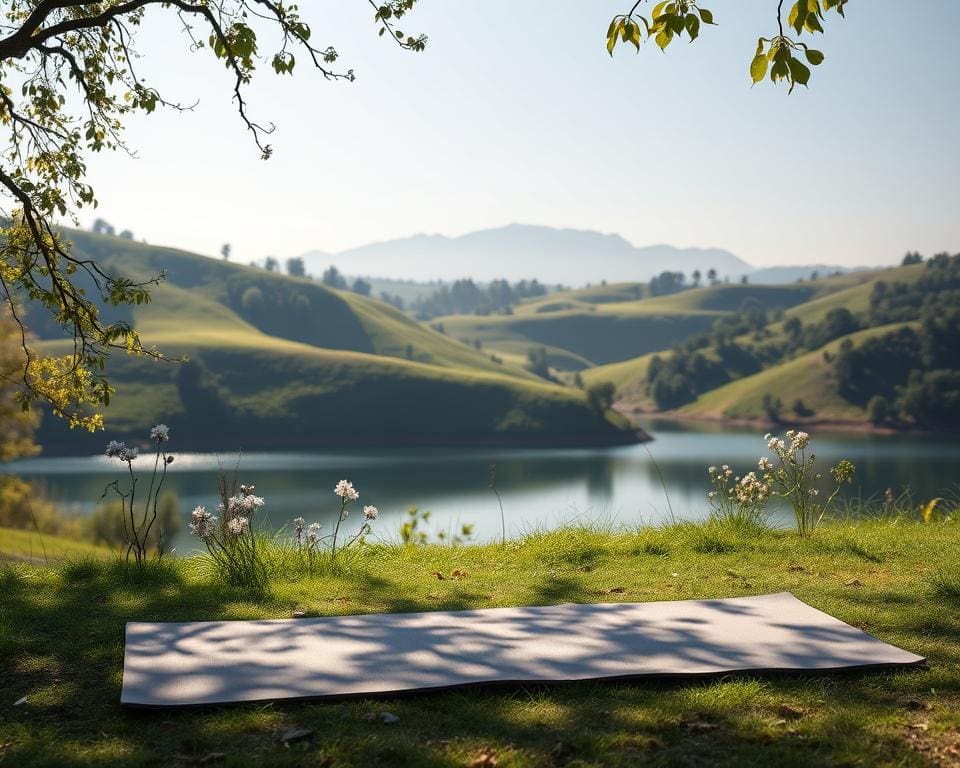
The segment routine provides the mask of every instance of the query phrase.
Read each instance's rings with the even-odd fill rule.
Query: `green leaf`
[[[710,10],[699,8],[698,9],[702,22],[706,24],[714,24],[714,18],[712,13]]]
[[[662,11],[667,4],[668,0],[663,0],[654,7],[652,14],[652,18],[655,20],[660,16]]]
[[[811,33],[816,32],[823,33],[823,29],[819,22],[818,17],[814,14],[809,14],[806,18],[804,27]]]
[[[692,13],[686,16],[685,24],[687,32],[690,37],[691,42],[698,37],[700,26],[700,20]]]
[[[805,52],[806,58],[809,63],[815,66],[821,64],[824,60],[824,54],[818,50],[812,49],[807,49]]]
[[[796,58],[790,57],[787,62],[792,78],[793,83],[807,86],[811,72],[810,69]]]
[[[798,0],[792,7],[788,17],[788,25],[792,27],[799,34],[803,28],[808,14],[806,4],[806,0]]]
[[[614,48],[618,40],[619,32],[623,25],[624,21],[622,18],[617,20],[616,24],[612,26],[612,34],[609,34],[607,40],[607,47],[608,53],[612,56]]]
[[[655,39],[656,44],[663,50],[669,45],[672,40],[673,36],[672,32],[667,27],[663,27],[656,36]]]
[[[753,84],[761,81],[765,77],[769,63],[767,58],[762,52],[756,56],[755,56],[750,66],[750,72]]]

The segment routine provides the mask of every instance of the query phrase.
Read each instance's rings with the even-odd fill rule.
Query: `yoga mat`
[[[581,604],[273,620],[164,623],[132,622],[127,624],[121,704],[135,706],[166,707],[397,693],[492,683],[540,683],[583,680],[718,675],[728,673],[817,672],[921,665],[925,659],[881,641],[806,604],[788,592],[740,598],[639,603]]]

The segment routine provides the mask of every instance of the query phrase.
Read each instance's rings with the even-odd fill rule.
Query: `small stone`
[[[286,745],[306,740],[312,737],[313,731],[309,729],[299,728],[291,728],[283,732],[280,737],[280,741]]]
[[[292,612],[292,617],[295,618],[301,618],[305,616],[305,612],[302,610],[296,610]]]
[[[392,713],[384,711],[380,713],[380,720],[385,724],[391,725],[400,722],[400,718]]]
[[[198,759],[196,762],[201,765],[205,765],[221,761],[226,757],[226,752],[211,752]]]
[[[377,719],[377,714],[373,712],[367,712],[361,715],[361,719],[365,721],[373,721]]]
[[[21,698],[14,702],[13,706],[20,706],[27,703],[28,699],[28,697],[26,696],[21,697]]]

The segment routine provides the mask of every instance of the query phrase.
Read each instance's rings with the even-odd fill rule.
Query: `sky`
[[[696,43],[675,42],[662,54],[651,41],[638,52],[625,45],[608,57],[603,41],[609,20],[632,3],[601,0],[421,0],[400,28],[430,36],[425,53],[410,53],[377,34],[370,7],[359,0],[301,0],[301,9],[320,48],[331,43],[358,77],[354,83],[325,81],[300,55],[294,77],[277,77],[265,65],[246,93],[252,118],[275,125],[273,158],[263,162],[235,112],[229,75],[207,50],[193,53],[169,14],[153,10],[138,37],[139,70],[166,98],[197,106],[189,113],[158,113],[131,121],[126,137],[138,158],[120,154],[91,156],[88,170],[101,206],[79,218],[87,226],[97,214],[151,242],[215,255],[229,241],[236,261],[289,257],[314,249],[330,252],[423,232],[451,235],[516,222],[617,232],[638,246],[658,243],[726,248],[754,265],[824,263],[851,266],[895,263],[907,250],[960,252],[960,85],[960,61],[953,38],[960,25],[960,3],[955,0],[851,0],[845,21],[832,12],[814,44],[827,58],[792,95],[768,82],[751,88],[748,69],[758,38],[774,33],[776,0],[705,0],[719,26],[705,27]]]

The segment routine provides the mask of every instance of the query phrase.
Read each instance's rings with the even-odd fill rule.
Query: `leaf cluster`
[[[616,44],[620,41],[633,44],[638,52],[645,33],[647,39],[652,37],[660,49],[664,50],[675,39],[686,33],[692,43],[699,35],[702,24],[715,24],[712,12],[689,0],[663,0],[653,8],[650,20],[635,12],[639,2],[626,14],[615,16],[608,27],[607,36],[607,51],[612,56]]]
[[[618,42],[630,43],[639,51],[642,40],[653,38],[660,50],[665,50],[673,40],[686,34],[690,42],[697,39],[703,24],[715,25],[713,13],[690,0],[662,0],[653,7],[650,20],[636,11],[643,0],[637,0],[629,12],[614,17],[607,30],[606,47],[611,57]],[[792,93],[797,84],[807,87],[811,73],[809,65],[818,67],[824,60],[823,53],[785,35],[782,13],[784,0],[779,0],[777,7],[778,33],[772,37],[760,37],[755,54],[750,65],[750,74],[754,84],[769,76],[773,83],[787,82],[789,86],[788,93]],[[824,32],[822,22],[826,13],[833,9],[842,17],[847,0],[795,0],[787,15],[787,23],[797,36]]]

